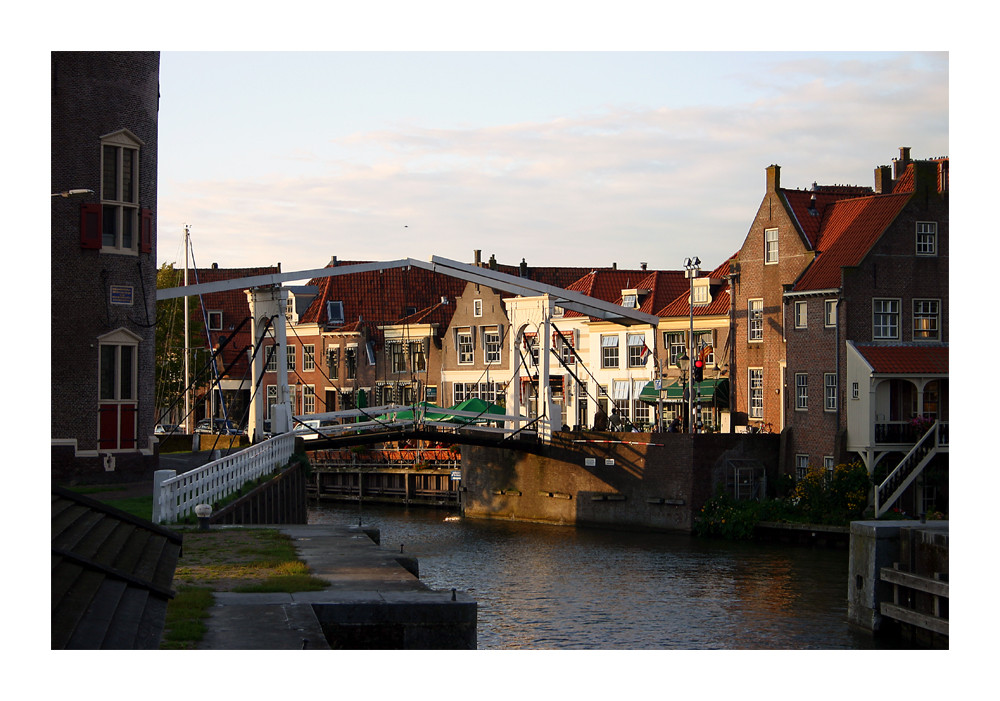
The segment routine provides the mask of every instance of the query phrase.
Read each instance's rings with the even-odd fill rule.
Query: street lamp
[[[51,196],[54,197],[60,197],[67,198],[71,196],[84,195],[89,195],[94,194],[94,191],[89,189],[71,189],[69,190],[60,192],[52,193]]]
[[[688,379],[688,369],[690,361],[686,351],[677,359],[677,366],[681,373],[681,383],[684,388],[681,402],[686,404],[689,396]],[[685,416],[682,427],[683,431],[686,432],[688,425],[688,418]]]
[[[700,272],[700,260],[697,256],[692,258],[686,258],[684,262],[685,274],[689,279],[689,332],[687,345],[689,358],[694,356],[693,339],[693,282]],[[687,414],[691,432],[695,432],[693,417],[694,391],[694,382],[693,380],[694,372],[688,374],[688,385],[689,385]]]

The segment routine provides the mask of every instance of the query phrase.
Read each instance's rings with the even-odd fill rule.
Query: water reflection
[[[638,533],[473,519],[446,520],[447,512],[396,507],[365,506],[361,516],[365,524],[380,528],[383,548],[394,549],[404,543],[407,553],[419,558],[421,579],[432,588],[465,590],[479,602],[479,649],[855,649],[875,647],[869,636],[851,631],[846,624],[847,553],[843,551],[707,541],[683,535]],[[310,509],[310,523],[358,523],[359,506],[326,504]]]

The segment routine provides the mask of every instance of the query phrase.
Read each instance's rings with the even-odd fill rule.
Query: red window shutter
[[[152,253],[152,213],[150,209],[144,207],[141,211],[140,242],[140,252],[145,253]]]
[[[120,420],[119,443],[121,448],[135,448],[137,444],[136,437],[136,432],[137,406],[133,404],[124,404],[120,406]]]
[[[99,408],[99,428],[98,449],[111,450],[118,448],[118,429],[119,425],[118,406],[115,404],[102,404]]]
[[[102,246],[102,208],[100,203],[82,203],[81,208],[80,239],[82,249],[100,250]]]

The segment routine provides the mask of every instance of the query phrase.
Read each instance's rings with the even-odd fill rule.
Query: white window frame
[[[851,392],[851,396],[852,400],[860,400],[860,386],[858,382],[852,382]]]
[[[218,310],[207,311],[208,327],[210,331],[221,331],[223,322],[223,312]]]
[[[764,261],[765,265],[777,264],[779,261],[779,241],[777,228],[764,229]]]
[[[127,331],[119,330],[99,339],[98,368],[98,407],[113,407],[115,414],[115,438],[113,447],[100,447],[100,451],[136,450],[139,444],[138,425],[138,390],[139,339]],[[122,411],[126,408],[133,412],[131,429],[132,445],[122,445]],[[102,422],[99,416],[97,424],[97,438],[99,443],[104,440],[101,433]],[[129,359],[128,366],[123,366],[126,348]]]
[[[277,363],[278,353],[276,344],[269,344],[263,347],[262,352],[264,353],[265,365],[264,372],[271,373],[277,372]]]
[[[345,363],[345,379],[356,379],[358,370],[358,348],[356,344],[346,346],[344,359]]]
[[[703,281],[705,282],[697,282],[693,285],[692,296],[692,303],[697,306],[700,305],[706,305],[711,303],[710,286],[708,280]]]
[[[340,351],[340,347],[335,346],[327,348],[327,373],[330,380],[339,379]]]
[[[456,345],[457,363],[461,365],[474,364],[474,349],[473,334],[471,328],[456,330]]]
[[[410,363],[413,372],[420,373],[427,371],[427,355],[425,349],[424,341],[410,341],[409,346]]]
[[[917,298],[912,300],[912,340],[917,342],[932,341],[939,341],[941,337],[941,316],[940,312],[941,308],[940,300],[931,298]],[[933,329],[918,329],[918,319],[925,319],[933,321]],[[917,309],[924,304],[933,305],[933,312],[929,312]]]
[[[837,308],[838,304],[836,299],[829,300],[825,300],[824,305],[824,325],[827,327],[833,327],[837,325]]]
[[[277,400],[278,394],[276,385],[267,385],[266,388],[265,415],[265,419],[270,419],[272,414],[273,406],[277,404]]]
[[[312,414],[316,413],[316,403],[315,386],[313,385],[303,385],[302,394],[302,414]]]
[[[795,454],[795,477],[796,481],[799,481],[805,477],[808,472],[809,466],[809,456],[806,454]]]
[[[315,344],[303,344],[303,371],[311,371],[315,370]]]
[[[795,373],[795,411],[808,411],[808,373]]]
[[[482,299],[474,299],[473,302],[473,317],[483,317],[483,303]]]
[[[763,401],[764,397],[763,388],[763,368],[748,368],[748,417],[754,419],[763,418]]]
[[[826,469],[827,473],[832,475],[835,466],[834,461],[834,456],[830,455],[823,457],[824,467]]]
[[[630,334],[627,334],[628,367],[633,368],[644,367],[646,363],[642,358],[642,350],[646,343],[644,334]]]
[[[900,298],[872,298],[872,340],[898,340],[900,336],[900,316],[901,302]]]
[[[501,362],[501,354],[502,350],[501,337],[499,329],[484,329],[483,334],[483,343],[484,361],[487,365],[498,364]]]
[[[748,342],[756,343],[763,342],[763,298],[748,299]]]
[[[701,353],[703,349],[708,348],[712,349],[703,358],[707,367],[715,364],[714,347],[714,334],[712,330],[703,330],[701,331],[695,330],[692,345],[693,351],[697,354]],[[702,341],[707,337],[707,341]]]
[[[100,194],[102,211],[101,252],[137,255],[141,228],[139,200],[140,184],[140,148],[144,145],[126,130],[122,130],[101,138],[100,144],[101,152]],[[131,174],[131,193],[125,192],[124,157],[126,152],[132,152],[134,161],[133,170]],[[109,188],[105,176],[105,167],[114,168],[114,184]],[[131,242],[126,244],[124,238],[127,227],[131,227]],[[108,157],[113,157],[116,162],[112,165],[107,164]],[[110,243],[106,238],[109,232],[114,241]]]
[[[609,335],[604,335],[600,336],[601,342],[601,369],[615,369],[619,368],[619,337],[616,333]]]
[[[794,326],[796,329],[807,328],[808,320],[808,303],[805,301],[794,301]]]
[[[290,344],[286,346],[286,363],[288,372],[294,372],[296,369],[296,346]]]
[[[393,342],[387,344],[390,358],[390,367],[389,372],[395,374],[404,373],[407,371],[406,362],[406,350],[401,342]]]
[[[637,293],[632,292],[623,295],[622,307],[633,309],[638,308],[638,297]]]
[[[938,255],[937,234],[937,222],[919,221],[915,225],[915,254],[918,256],[933,257]]]
[[[824,373],[824,411],[831,412],[836,411],[838,407],[839,385],[838,377],[837,373]]]
[[[344,324],[345,322],[343,301],[327,301],[326,306],[327,316],[329,324]]]
[[[686,332],[682,331],[673,331],[669,332],[664,332],[664,344],[668,349],[670,366],[678,366],[679,358],[685,354],[687,349],[686,338]]]

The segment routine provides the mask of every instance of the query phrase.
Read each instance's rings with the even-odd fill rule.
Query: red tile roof
[[[843,199],[854,198],[872,194],[872,188],[853,186],[816,186],[811,190],[800,190],[780,189],[781,193],[805,237],[810,248],[815,247],[821,223],[828,207]]]
[[[725,315],[729,313],[731,305],[730,297],[727,293],[729,289],[729,284],[726,280],[713,291],[712,301],[707,305],[694,306],[693,311],[693,316],[702,316]],[[680,293],[665,306],[653,313],[662,318],[669,317],[688,316],[692,311],[689,301],[690,287],[687,280],[683,279]],[[738,254],[732,256],[715,269],[706,275],[699,276],[725,280],[730,268],[730,263]]]
[[[841,283],[841,267],[857,265],[899,213],[910,197],[910,193],[876,195],[839,201],[828,207],[820,218],[822,223],[813,244],[818,255],[794,286],[794,291],[801,291],[837,288]]]
[[[948,346],[915,346],[855,346],[876,373],[897,374],[946,375],[948,371]]]
[[[686,283],[683,271],[654,271],[604,268],[591,270],[564,288],[602,300],[618,304],[622,303],[622,289],[647,289],[651,291],[640,306],[640,310],[648,312],[673,295],[678,286],[683,287]],[[574,311],[566,311],[565,317],[582,317],[587,315]]]

